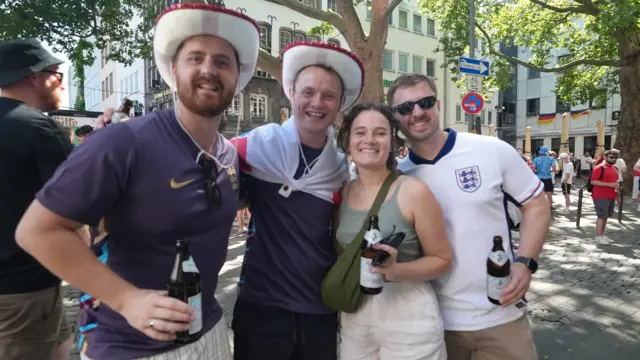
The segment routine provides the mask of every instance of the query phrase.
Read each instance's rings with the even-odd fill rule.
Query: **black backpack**
[[[586,186],[587,191],[590,193],[592,193],[593,189],[593,185],[591,182],[591,176],[589,176]],[[598,181],[602,180],[603,176],[604,176],[605,170],[604,165],[600,166],[597,167],[600,167],[602,169],[600,177],[599,176]],[[618,169],[615,167],[613,168],[615,168],[617,173],[618,173]]]

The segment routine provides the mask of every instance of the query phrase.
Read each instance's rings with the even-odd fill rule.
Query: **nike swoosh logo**
[[[176,183],[175,178],[172,178],[170,182],[170,185],[172,189],[179,189],[189,184],[194,181],[194,179],[190,179],[183,182],[177,182]]]

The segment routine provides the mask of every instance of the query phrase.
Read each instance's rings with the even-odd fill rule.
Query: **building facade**
[[[517,147],[524,149],[524,142],[526,127],[531,127],[531,151],[535,152],[544,145],[557,152],[561,146],[562,113],[570,113],[568,144],[570,151],[578,156],[588,151],[593,154],[597,146],[597,125],[599,120],[604,120],[605,126],[605,141],[604,148],[608,149],[614,146],[616,135],[616,128],[620,113],[620,95],[611,95],[606,102],[601,104],[593,101],[588,103],[571,106],[560,101],[554,93],[557,75],[553,73],[541,73],[518,65],[517,76]],[[554,66],[561,62],[566,53],[560,50],[555,50],[547,66]],[[531,55],[530,51],[524,49],[518,52],[519,58],[528,61]]]

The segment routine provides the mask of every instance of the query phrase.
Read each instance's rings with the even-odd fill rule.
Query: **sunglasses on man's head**
[[[205,174],[205,195],[209,204],[210,208],[216,208],[220,207],[222,201],[221,196],[221,192],[217,182],[218,170],[216,161],[207,156],[202,156],[199,161],[199,164],[203,167]]]
[[[400,115],[404,116],[408,115],[412,113],[415,105],[418,105],[422,110],[426,110],[430,109],[435,105],[437,100],[435,96],[428,96],[415,101],[410,101],[400,104],[393,108],[394,112],[398,112]]]

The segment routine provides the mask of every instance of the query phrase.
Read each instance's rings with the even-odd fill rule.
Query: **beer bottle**
[[[503,240],[501,236],[495,236],[493,239],[493,247],[487,259],[487,292],[489,301],[496,305],[500,305],[500,297],[503,290],[509,282],[510,278],[510,261],[508,256],[503,247]]]
[[[122,101],[119,107],[114,113],[112,116],[111,120],[111,124],[114,124],[119,122],[123,119],[130,117],[130,112],[134,105],[133,101],[125,97]]]
[[[176,343],[188,343],[194,341],[198,338],[202,328],[201,286],[199,272],[193,259],[190,253],[188,240],[178,240],[176,244],[176,255],[172,271],[168,285],[168,292],[170,297],[180,300],[188,304],[194,310],[195,320],[190,324],[190,328],[186,331],[176,333]]]
[[[377,215],[372,215],[369,220],[369,224],[368,229],[365,233],[360,247],[361,253],[360,289],[364,294],[373,295],[381,293],[384,282],[384,275],[382,274],[371,272],[372,262],[378,251],[372,247],[383,239],[379,228]]]

